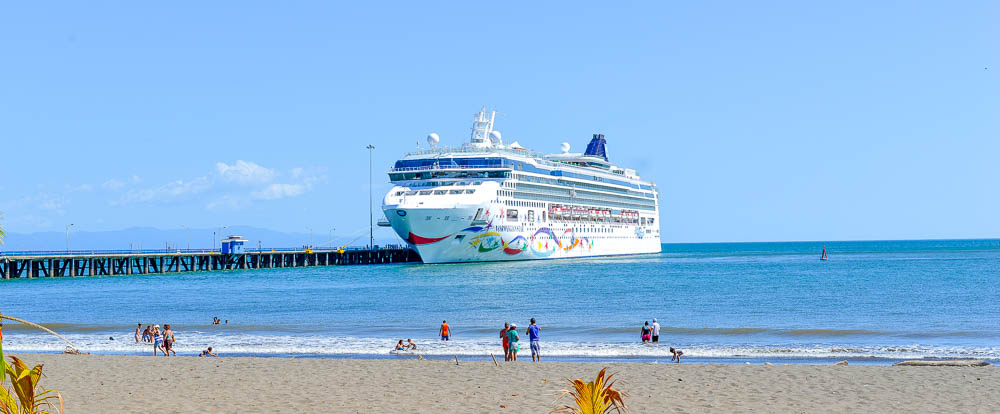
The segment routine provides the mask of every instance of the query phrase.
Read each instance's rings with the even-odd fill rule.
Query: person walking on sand
[[[141,342],[140,341],[142,337],[142,324],[140,323],[139,322],[135,332],[135,341],[137,344]]]
[[[510,329],[510,322],[505,322],[504,328],[502,328],[499,335],[502,341],[502,345],[504,354],[504,360],[509,362],[509,339],[506,332]]]
[[[643,344],[649,343],[650,339],[651,329],[647,320],[641,330],[641,340]]]
[[[529,337],[529,341],[532,359],[532,362],[540,362],[540,346],[539,339],[540,327],[537,326],[535,318],[531,318],[529,327],[526,331]]]
[[[509,361],[517,362],[517,353],[519,349],[519,345],[518,343],[519,339],[515,323],[511,323],[510,328],[507,333],[508,339],[508,347]]]
[[[441,338],[442,341],[449,341],[450,339],[451,334],[450,327],[447,323],[446,320],[443,320],[442,324],[439,330],[439,334]]]
[[[176,353],[173,349],[173,345],[175,341],[174,334],[169,324],[164,325],[165,330],[163,335],[164,337],[164,348],[165,356],[170,356],[171,352],[176,357]]]
[[[653,318],[652,331],[652,343],[658,343],[659,336],[660,330],[660,324],[658,323],[656,318]]]

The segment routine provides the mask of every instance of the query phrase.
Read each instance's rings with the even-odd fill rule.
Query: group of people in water
[[[412,339],[407,339],[405,345],[403,340],[401,338],[392,351],[408,351],[417,349],[417,344],[412,341]]]
[[[516,323],[505,322],[504,327],[500,330],[499,337],[501,341],[504,355],[504,361],[516,361],[520,350],[521,337],[518,332]],[[528,338],[532,358],[532,362],[540,362],[541,358],[540,345],[540,333],[541,329],[536,323],[535,318],[531,318],[529,326],[525,329],[524,333]],[[660,325],[654,317],[651,323],[647,320],[640,330],[640,340],[642,344],[659,344]],[[452,336],[452,329],[445,319],[438,330],[441,341],[449,341]],[[407,339],[406,344],[401,338],[394,347],[393,351],[401,351],[416,350],[417,346],[411,339]],[[669,350],[672,355],[671,360],[679,363],[683,352],[670,346]]]
[[[159,324],[147,325],[144,330],[142,323],[138,323],[135,332],[135,338],[136,344],[144,343],[153,345],[153,357],[159,352],[164,356],[176,356],[176,351],[173,350],[176,339],[170,324],[164,324],[162,331]],[[199,353],[199,357],[218,356],[218,354],[214,352],[211,346]],[[218,325],[221,321],[217,318],[213,318],[213,325]],[[224,322],[228,325],[228,319]]]
[[[135,332],[135,340],[137,344],[142,343],[153,344],[153,355],[156,356],[158,351],[164,356],[177,355],[173,349],[173,345],[175,341],[174,333],[169,324],[164,324],[162,331],[159,325],[147,325],[144,330],[142,324],[138,323]]]
[[[520,337],[517,331],[517,327],[516,323],[505,322],[504,328],[500,332],[500,337],[504,352],[504,361],[517,361],[517,355],[520,350]],[[540,352],[540,328],[536,323],[535,318],[530,318],[530,324],[524,334],[528,336],[532,362],[540,362],[541,357]]]

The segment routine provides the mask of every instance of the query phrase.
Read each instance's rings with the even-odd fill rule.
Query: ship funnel
[[[606,161],[609,161],[606,152],[606,142],[604,134],[593,134],[593,138],[588,145],[584,155],[598,157],[602,158]]]

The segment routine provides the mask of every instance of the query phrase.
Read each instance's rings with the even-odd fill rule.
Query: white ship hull
[[[658,253],[662,250],[658,231],[638,225],[617,225],[581,222],[575,223],[509,223],[503,217],[501,206],[485,205],[482,207],[448,208],[400,208],[396,206],[386,206],[385,214],[395,231],[417,251],[424,263],[445,263],[491,261],[536,260]],[[471,222],[479,208],[490,212],[486,219],[475,223]],[[400,216],[398,211],[405,211],[405,216]]]

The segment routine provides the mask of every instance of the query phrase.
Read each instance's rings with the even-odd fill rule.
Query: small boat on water
[[[828,260],[827,254],[824,245],[822,252],[820,260],[824,261]]]

